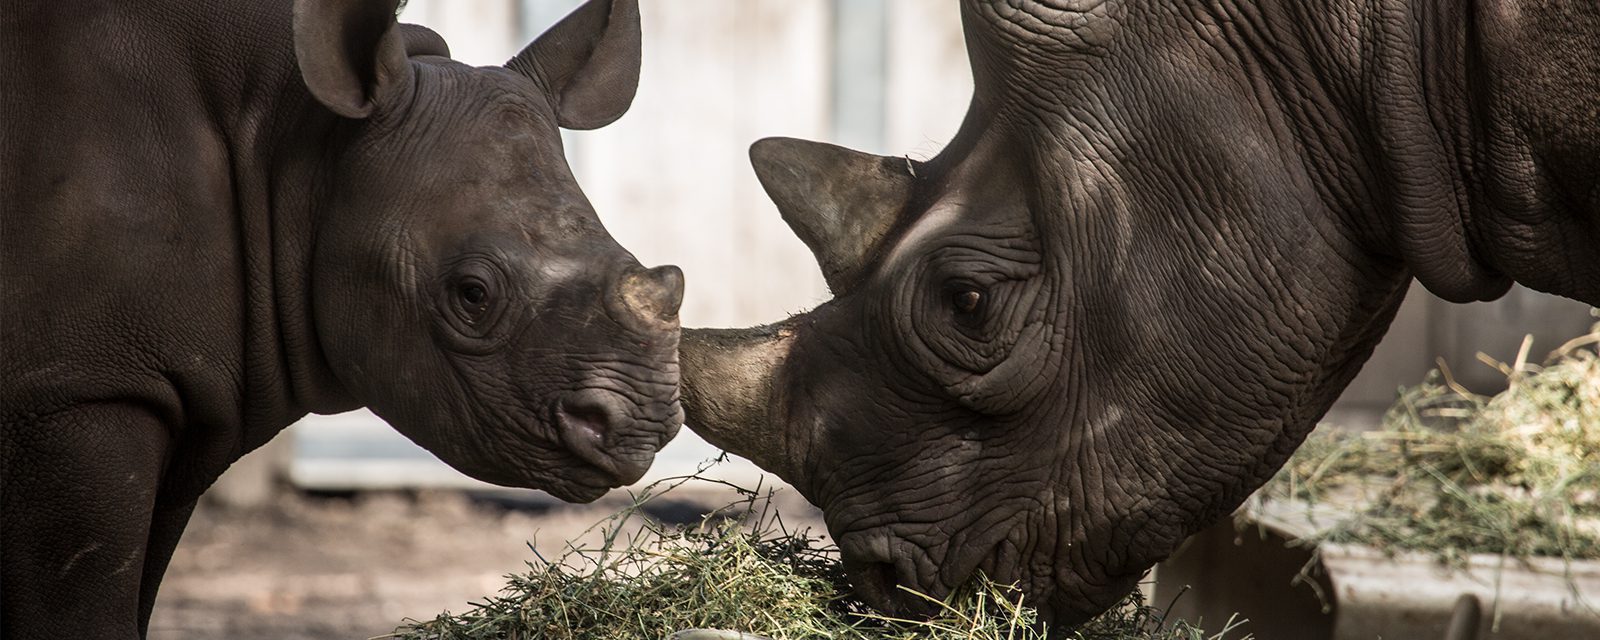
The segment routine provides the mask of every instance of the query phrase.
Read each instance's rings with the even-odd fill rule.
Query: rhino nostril
[[[563,408],[562,413],[566,427],[580,432],[578,435],[586,440],[590,440],[602,445],[606,434],[611,430],[610,425],[612,420],[602,408],[590,406],[571,406]]]
[[[618,293],[626,308],[643,318],[663,322],[675,321],[682,302],[684,291],[684,278],[680,268],[668,265],[631,273],[621,280]]]
[[[875,575],[873,579],[880,585],[885,595],[892,599],[896,596],[899,589],[900,584],[897,571],[894,565],[887,563],[874,563],[873,571]]]

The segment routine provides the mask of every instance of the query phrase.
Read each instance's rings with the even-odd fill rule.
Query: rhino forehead
[[[1061,48],[1078,49],[1104,47],[1110,43],[1116,26],[1116,15],[1123,12],[1122,3],[1116,0],[1007,0],[1000,2],[968,0],[966,8],[997,29],[1008,42],[1007,46],[1031,45],[1057,49]]]
[[[966,202],[958,200],[947,200],[934,205],[918,218],[895,245],[887,257],[887,265],[897,265],[925,254],[930,244],[953,233],[957,225],[965,216],[969,208]]]

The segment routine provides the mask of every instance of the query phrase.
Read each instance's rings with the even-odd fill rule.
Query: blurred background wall
[[[826,299],[826,289],[810,254],[783,224],[750,170],[745,149],[759,137],[779,135],[822,140],[876,153],[931,158],[955,132],[970,98],[971,84],[955,3],[925,0],[641,0],[644,60],[638,95],[629,113],[609,128],[564,135],[572,169],[610,231],[646,265],[681,265],[690,283],[681,315],[684,326],[745,326],[773,321]],[[1592,322],[1584,306],[1520,289],[1493,303],[1450,306],[1416,287],[1380,350],[1342,399],[1328,420],[1358,427],[1373,422],[1403,384],[1414,384],[1443,356],[1467,385],[1493,389],[1498,375],[1473,360],[1480,349],[1501,360],[1513,359],[1524,332],[1536,332],[1535,360]],[[368,412],[309,417],[261,453],[246,459],[215,490],[219,500],[255,500],[273,478],[286,478],[300,487],[330,490],[427,486],[477,486],[394,432]],[[457,60],[480,65],[500,64],[578,3],[574,0],[410,0],[401,20],[427,25],[443,35]],[[689,472],[717,452],[686,430],[661,456],[647,480]],[[757,471],[746,463],[717,468],[712,474],[751,483]]]

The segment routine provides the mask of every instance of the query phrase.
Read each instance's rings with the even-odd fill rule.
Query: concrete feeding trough
[[[1171,615],[1200,623],[1225,620],[1235,613],[1250,621],[1243,629],[1263,639],[1349,640],[1396,639],[1501,640],[1600,639],[1600,561],[1565,561],[1557,557],[1524,560],[1474,553],[1463,563],[1445,565],[1429,553],[1405,552],[1391,555],[1367,546],[1325,543],[1314,548],[1289,544],[1311,535],[1350,510],[1329,505],[1310,506],[1300,502],[1250,502],[1233,521],[1225,521],[1195,536],[1157,569],[1153,603],[1159,607],[1172,603]]]

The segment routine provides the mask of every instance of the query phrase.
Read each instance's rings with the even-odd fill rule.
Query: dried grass
[[[1479,396],[1454,383],[1443,364],[1420,385],[1404,391],[1377,431],[1357,433],[1324,429],[1313,435],[1259,494],[1267,499],[1294,499],[1312,503],[1346,500],[1353,494],[1362,508],[1305,541],[1361,544],[1392,551],[1409,550],[1429,552],[1455,564],[1471,554],[1496,554],[1508,557],[1552,556],[1570,560],[1600,559],[1600,361],[1594,346],[1600,343],[1600,324],[1592,332],[1562,345],[1540,366],[1527,362],[1532,340],[1525,340],[1514,363],[1499,363],[1480,354],[1479,358],[1508,376],[1509,388],[1494,396]]]
[[[636,497],[633,506],[596,525],[606,534],[599,548],[570,548],[561,558],[528,562],[528,571],[510,576],[506,589],[459,614],[444,613],[430,621],[409,621],[389,637],[410,640],[554,639],[559,640],[748,640],[833,639],[1036,640],[1050,636],[1016,589],[980,578],[947,600],[936,601],[938,613],[929,619],[900,619],[879,614],[852,596],[836,550],[805,531],[789,531],[769,507],[771,495],[729,486],[742,494],[744,500],[707,516],[698,525],[679,528],[662,525],[641,515],[641,507],[685,482],[712,482],[693,476],[651,486]],[[1222,633],[1208,634],[1187,622],[1169,621],[1135,592],[1114,609],[1065,637],[1083,640],[1217,640],[1243,623],[1230,621]]]

